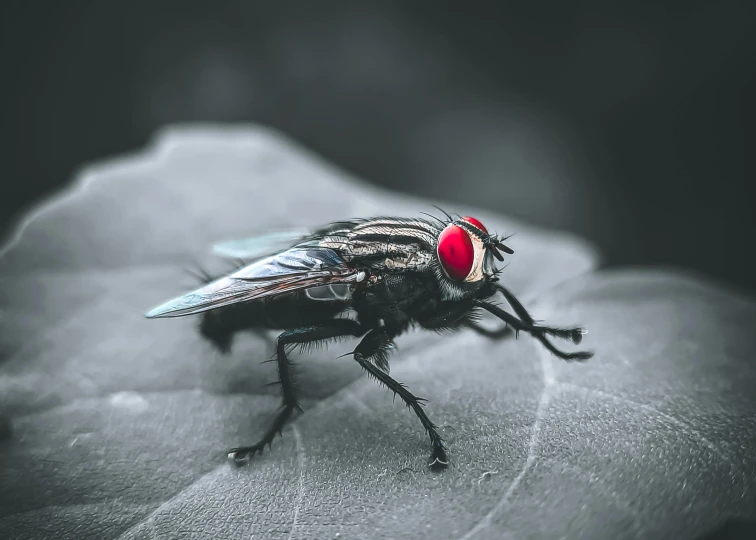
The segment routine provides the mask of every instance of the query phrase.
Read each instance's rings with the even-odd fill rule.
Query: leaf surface
[[[0,409],[6,427],[0,446],[0,538],[250,538],[480,538],[691,537],[730,516],[754,518],[755,374],[752,351],[756,303],[685,275],[652,271],[592,272],[598,258],[587,244],[574,238],[468,208],[445,209],[475,216],[497,233],[518,233],[507,242],[516,251],[502,277],[537,318],[556,324],[585,324],[591,331],[583,344],[598,354],[586,364],[567,364],[552,358],[530,337],[495,342],[466,331],[450,336],[416,332],[400,338],[390,373],[428,401],[427,410],[448,442],[453,467],[438,475],[424,467],[429,445],[417,419],[341,354],[355,345],[350,342],[297,359],[305,410],[266,454],[240,469],[224,461],[228,447],[255,441],[271,420],[281,398],[262,385],[276,378],[273,365],[259,363],[272,355],[272,336],[240,335],[230,356],[219,355],[196,335],[196,319],[145,320],[144,311],[197,284],[183,269],[199,262],[218,272],[229,268],[209,251],[216,242],[352,217],[433,213],[432,203],[378,190],[325,163],[279,135],[262,129],[191,126],[164,131],[149,150],[86,168],[73,188],[34,211],[0,256],[0,302],[3,326],[0,354]]]

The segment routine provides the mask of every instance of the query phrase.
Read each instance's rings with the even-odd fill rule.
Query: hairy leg
[[[476,301],[475,305],[484,309],[493,314],[513,328],[516,332],[523,331],[528,333],[538,340],[551,352],[560,358],[567,360],[576,360],[583,361],[592,357],[594,353],[585,351],[570,353],[565,352],[558,349],[547,339],[546,334],[565,339],[571,339],[575,344],[580,343],[584,331],[580,328],[554,328],[535,324],[533,320],[518,301],[519,307],[527,317],[527,320],[522,320],[507,312],[495,305],[485,301]],[[513,305],[513,309],[517,312],[518,308]]]
[[[422,404],[427,400],[415,396],[405,386],[388,375],[388,353],[393,346],[392,335],[384,328],[376,328],[367,333],[354,352],[354,358],[368,374],[401,398],[409,409],[410,407],[418,417],[430,438],[432,447],[432,453],[429,459],[429,466],[434,469],[442,469],[448,465],[448,459],[443,441],[437,430],[437,426],[431,422],[423,409]]]
[[[519,300],[509,290],[498,282],[495,286],[502,294],[513,309],[521,321],[526,324],[538,329],[544,333],[563,339],[571,339],[575,344],[579,344],[585,331],[581,328],[562,329],[543,326],[539,326]]]
[[[513,334],[512,330],[506,325],[499,329],[491,330],[484,327],[479,324],[479,315],[474,311],[475,305],[471,300],[470,302],[456,303],[447,309],[437,312],[418,321],[421,326],[426,329],[440,331],[453,331],[464,328],[468,328],[483,336],[493,339],[498,339],[507,337]]]
[[[270,447],[276,433],[281,434],[284,426],[296,409],[301,409],[296,396],[291,370],[291,364],[288,359],[286,350],[287,346],[299,344],[308,344],[344,336],[361,336],[364,332],[362,326],[355,321],[347,319],[335,319],[322,324],[307,326],[285,331],[278,337],[276,357],[278,368],[279,381],[273,384],[281,384],[283,399],[282,404],[283,408],[263,438],[254,445],[234,448],[229,451],[229,456],[238,462],[248,455],[261,454],[266,445]]]
[[[482,335],[491,339],[500,339],[514,335],[512,329],[506,325],[500,328],[492,330],[484,327],[473,321],[466,321],[463,326],[471,329],[480,335]]]

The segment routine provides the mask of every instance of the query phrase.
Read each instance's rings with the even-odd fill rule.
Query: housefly
[[[294,349],[345,337],[362,338],[350,355],[371,376],[399,396],[417,416],[430,437],[432,452],[428,463],[434,470],[448,466],[447,450],[435,424],[427,416],[421,403],[425,401],[389,375],[389,357],[395,338],[413,326],[439,331],[468,327],[485,335],[504,335],[509,329],[530,334],[552,353],[565,360],[587,360],[592,352],[565,352],[553,346],[549,337],[562,338],[579,345],[585,330],[578,328],[557,328],[537,324],[523,306],[499,280],[500,272],[495,263],[514,253],[497,235],[490,234],[480,221],[471,217],[453,218],[445,212],[445,219],[379,217],[336,222],[313,231],[294,230],[216,245],[216,253],[257,261],[219,279],[209,279],[203,287],[164,303],[146,314],[147,318],[174,317],[201,314],[200,333],[221,351],[229,352],[234,333],[247,329],[279,329],[275,357],[283,401],[282,410],[258,443],[231,449],[228,456],[238,463],[268,446],[300,406],[292,379],[292,366],[287,355]],[[504,321],[503,331],[495,332],[478,325],[482,309]],[[512,314],[492,301],[499,294],[511,306]]]

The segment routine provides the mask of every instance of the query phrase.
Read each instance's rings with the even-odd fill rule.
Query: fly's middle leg
[[[403,400],[407,407],[412,409],[418,417],[430,438],[432,447],[432,453],[429,459],[429,466],[436,470],[445,468],[448,464],[446,449],[434,423],[430,420],[423,409],[422,404],[427,400],[416,396],[403,385],[388,375],[388,366],[387,355],[393,344],[390,333],[383,328],[376,328],[367,333],[354,352],[354,358],[369,374]]]
[[[289,345],[313,343],[343,336],[360,336],[365,332],[357,321],[346,319],[335,319],[321,324],[301,327],[283,332],[278,338],[276,352],[276,359],[280,384],[282,389],[282,409],[262,439],[253,445],[234,448],[229,451],[229,456],[238,463],[248,456],[263,452],[265,446],[271,446],[276,433],[281,434],[284,427],[291,417],[295,409],[301,409],[297,399],[292,373],[292,365],[288,358],[286,350]]]

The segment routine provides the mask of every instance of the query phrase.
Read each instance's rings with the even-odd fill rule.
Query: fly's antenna
[[[497,235],[489,236],[485,239],[483,241],[487,248],[491,248],[494,255],[499,261],[503,261],[503,257],[499,251],[502,251],[508,254],[512,254],[515,252],[513,250],[503,243],[503,241],[499,239]],[[505,240],[510,237],[505,237],[504,240]]]
[[[492,235],[488,234],[472,224],[462,219],[457,219],[453,224],[463,228],[467,231],[476,236],[481,240],[486,248],[493,254],[495,258],[501,262],[504,260],[503,256],[500,251],[502,251],[508,254],[512,254],[515,252],[501,241],[497,235]]]
[[[502,242],[504,242],[516,234],[514,233],[499,239],[497,234],[492,237],[495,242],[494,247],[498,250],[506,252],[504,253],[512,254],[515,252]],[[503,259],[498,259],[501,260]]]

